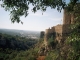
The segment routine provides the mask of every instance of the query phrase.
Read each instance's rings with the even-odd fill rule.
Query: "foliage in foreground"
[[[33,49],[25,50],[26,51],[22,50],[20,51],[7,49],[3,50],[0,49],[0,60],[36,60],[37,56],[37,52],[36,54],[37,50]]]
[[[10,17],[12,22],[14,23],[15,22],[19,23],[20,21],[23,25],[23,23],[20,19],[20,17],[24,15],[25,17],[29,14],[28,10],[29,12],[29,7],[31,6],[28,6],[32,4],[33,8],[32,7],[32,12],[34,12],[34,13],[38,11],[39,10],[43,11],[42,12],[46,11],[47,7],[51,7],[49,8],[53,9],[57,8],[58,11],[62,11],[61,10],[65,8],[63,7],[67,6],[66,1],[66,0],[0,0],[2,3],[1,5],[5,10],[10,12]],[[77,2],[78,1],[80,0],[70,0],[71,6],[70,8],[73,9],[73,7]]]

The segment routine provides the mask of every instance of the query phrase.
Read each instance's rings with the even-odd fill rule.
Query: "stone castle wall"
[[[80,16],[80,8],[76,9],[73,9],[76,11],[72,13],[70,13],[66,10],[67,8],[64,9],[63,23],[62,25],[58,24],[57,26],[53,26],[52,28],[46,29],[44,36],[45,34],[44,38],[44,42],[45,40],[47,45],[47,39],[48,41],[49,34],[54,33],[55,33],[55,40],[59,41],[57,42],[64,41],[71,31],[70,26],[70,25],[75,23],[75,20],[76,16]],[[80,7],[80,4],[78,4],[79,5]]]
[[[66,9],[68,8],[66,8],[64,9],[63,18],[63,24],[70,24],[71,22],[71,14],[69,12],[68,13]]]
[[[55,32],[58,33],[62,33],[62,25],[59,25],[55,26]]]
[[[61,40],[64,40],[65,36],[66,37],[70,30],[69,29],[70,24],[73,23],[70,21],[74,18],[71,16],[72,15],[66,12],[68,11],[64,10],[64,11],[63,24],[61,24],[63,25],[59,24],[56,26],[50,27],[52,28],[46,29],[44,36],[45,34],[44,39],[44,41],[47,46],[47,41],[49,37],[48,35],[52,33],[55,33],[55,40],[56,40],[60,43]],[[72,17],[72,18],[71,19],[71,17]]]
[[[64,24],[66,25],[62,25],[62,33],[70,33],[70,25],[72,24]]]
[[[52,33],[55,31],[55,26],[54,26],[50,28],[45,30],[45,34]]]

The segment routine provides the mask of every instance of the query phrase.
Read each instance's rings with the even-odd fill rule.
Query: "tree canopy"
[[[15,22],[19,23],[19,22],[23,23],[20,19],[20,17],[24,15],[26,17],[29,13],[28,14],[29,6],[31,3],[33,7],[32,9],[32,13],[33,11],[34,13],[38,11],[39,10],[44,11],[42,12],[46,11],[47,7],[51,7],[49,8],[53,9],[57,8],[58,11],[62,11],[60,10],[65,9],[63,8],[69,5],[67,3],[66,5],[66,0],[0,0],[2,2],[1,7],[3,7],[5,10],[10,12],[10,18],[13,23]],[[68,6],[71,6],[73,9],[73,7],[77,2],[78,1],[80,0],[70,0],[70,4],[72,4]]]

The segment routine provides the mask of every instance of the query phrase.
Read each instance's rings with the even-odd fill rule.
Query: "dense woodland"
[[[15,50],[24,50],[28,49],[34,45],[36,42],[37,44],[37,40],[33,39],[28,39],[25,37],[13,36],[5,34],[1,34],[0,32],[0,48],[6,49],[7,48]]]
[[[39,41],[38,40],[25,38],[26,37],[14,36],[6,34],[4,34],[0,33],[0,60],[13,60],[13,57],[14,59],[17,55],[18,53],[20,56],[20,52],[22,54],[26,53],[24,54],[28,54],[27,51],[32,48],[33,49],[35,44]],[[29,53],[30,53],[30,52],[29,51]]]

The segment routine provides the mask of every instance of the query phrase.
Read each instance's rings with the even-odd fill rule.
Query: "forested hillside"
[[[31,53],[29,52],[29,49],[33,49],[35,44],[39,41],[35,39],[26,38],[26,37],[20,37],[20,36],[12,36],[12,35],[2,34],[2,33],[0,33],[0,60],[15,60],[16,59],[18,60],[18,59],[23,59],[24,60],[23,58],[21,58],[24,55]],[[16,58],[18,54],[19,55],[18,58]],[[19,56],[21,56],[19,57]],[[26,57],[24,56],[24,57]],[[32,51],[31,51],[32,52]],[[21,55],[22,55],[22,56]],[[27,58],[26,59],[27,59]]]
[[[15,49],[20,50],[26,50],[32,47],[33,47],[34,44],[37,43],[37,40],[33,39],[29,39],[24,37],[14,36],[9,35],[5,34],[1,34],[0,32],[0,48],[6,49],[7,48],[17,50]]]

